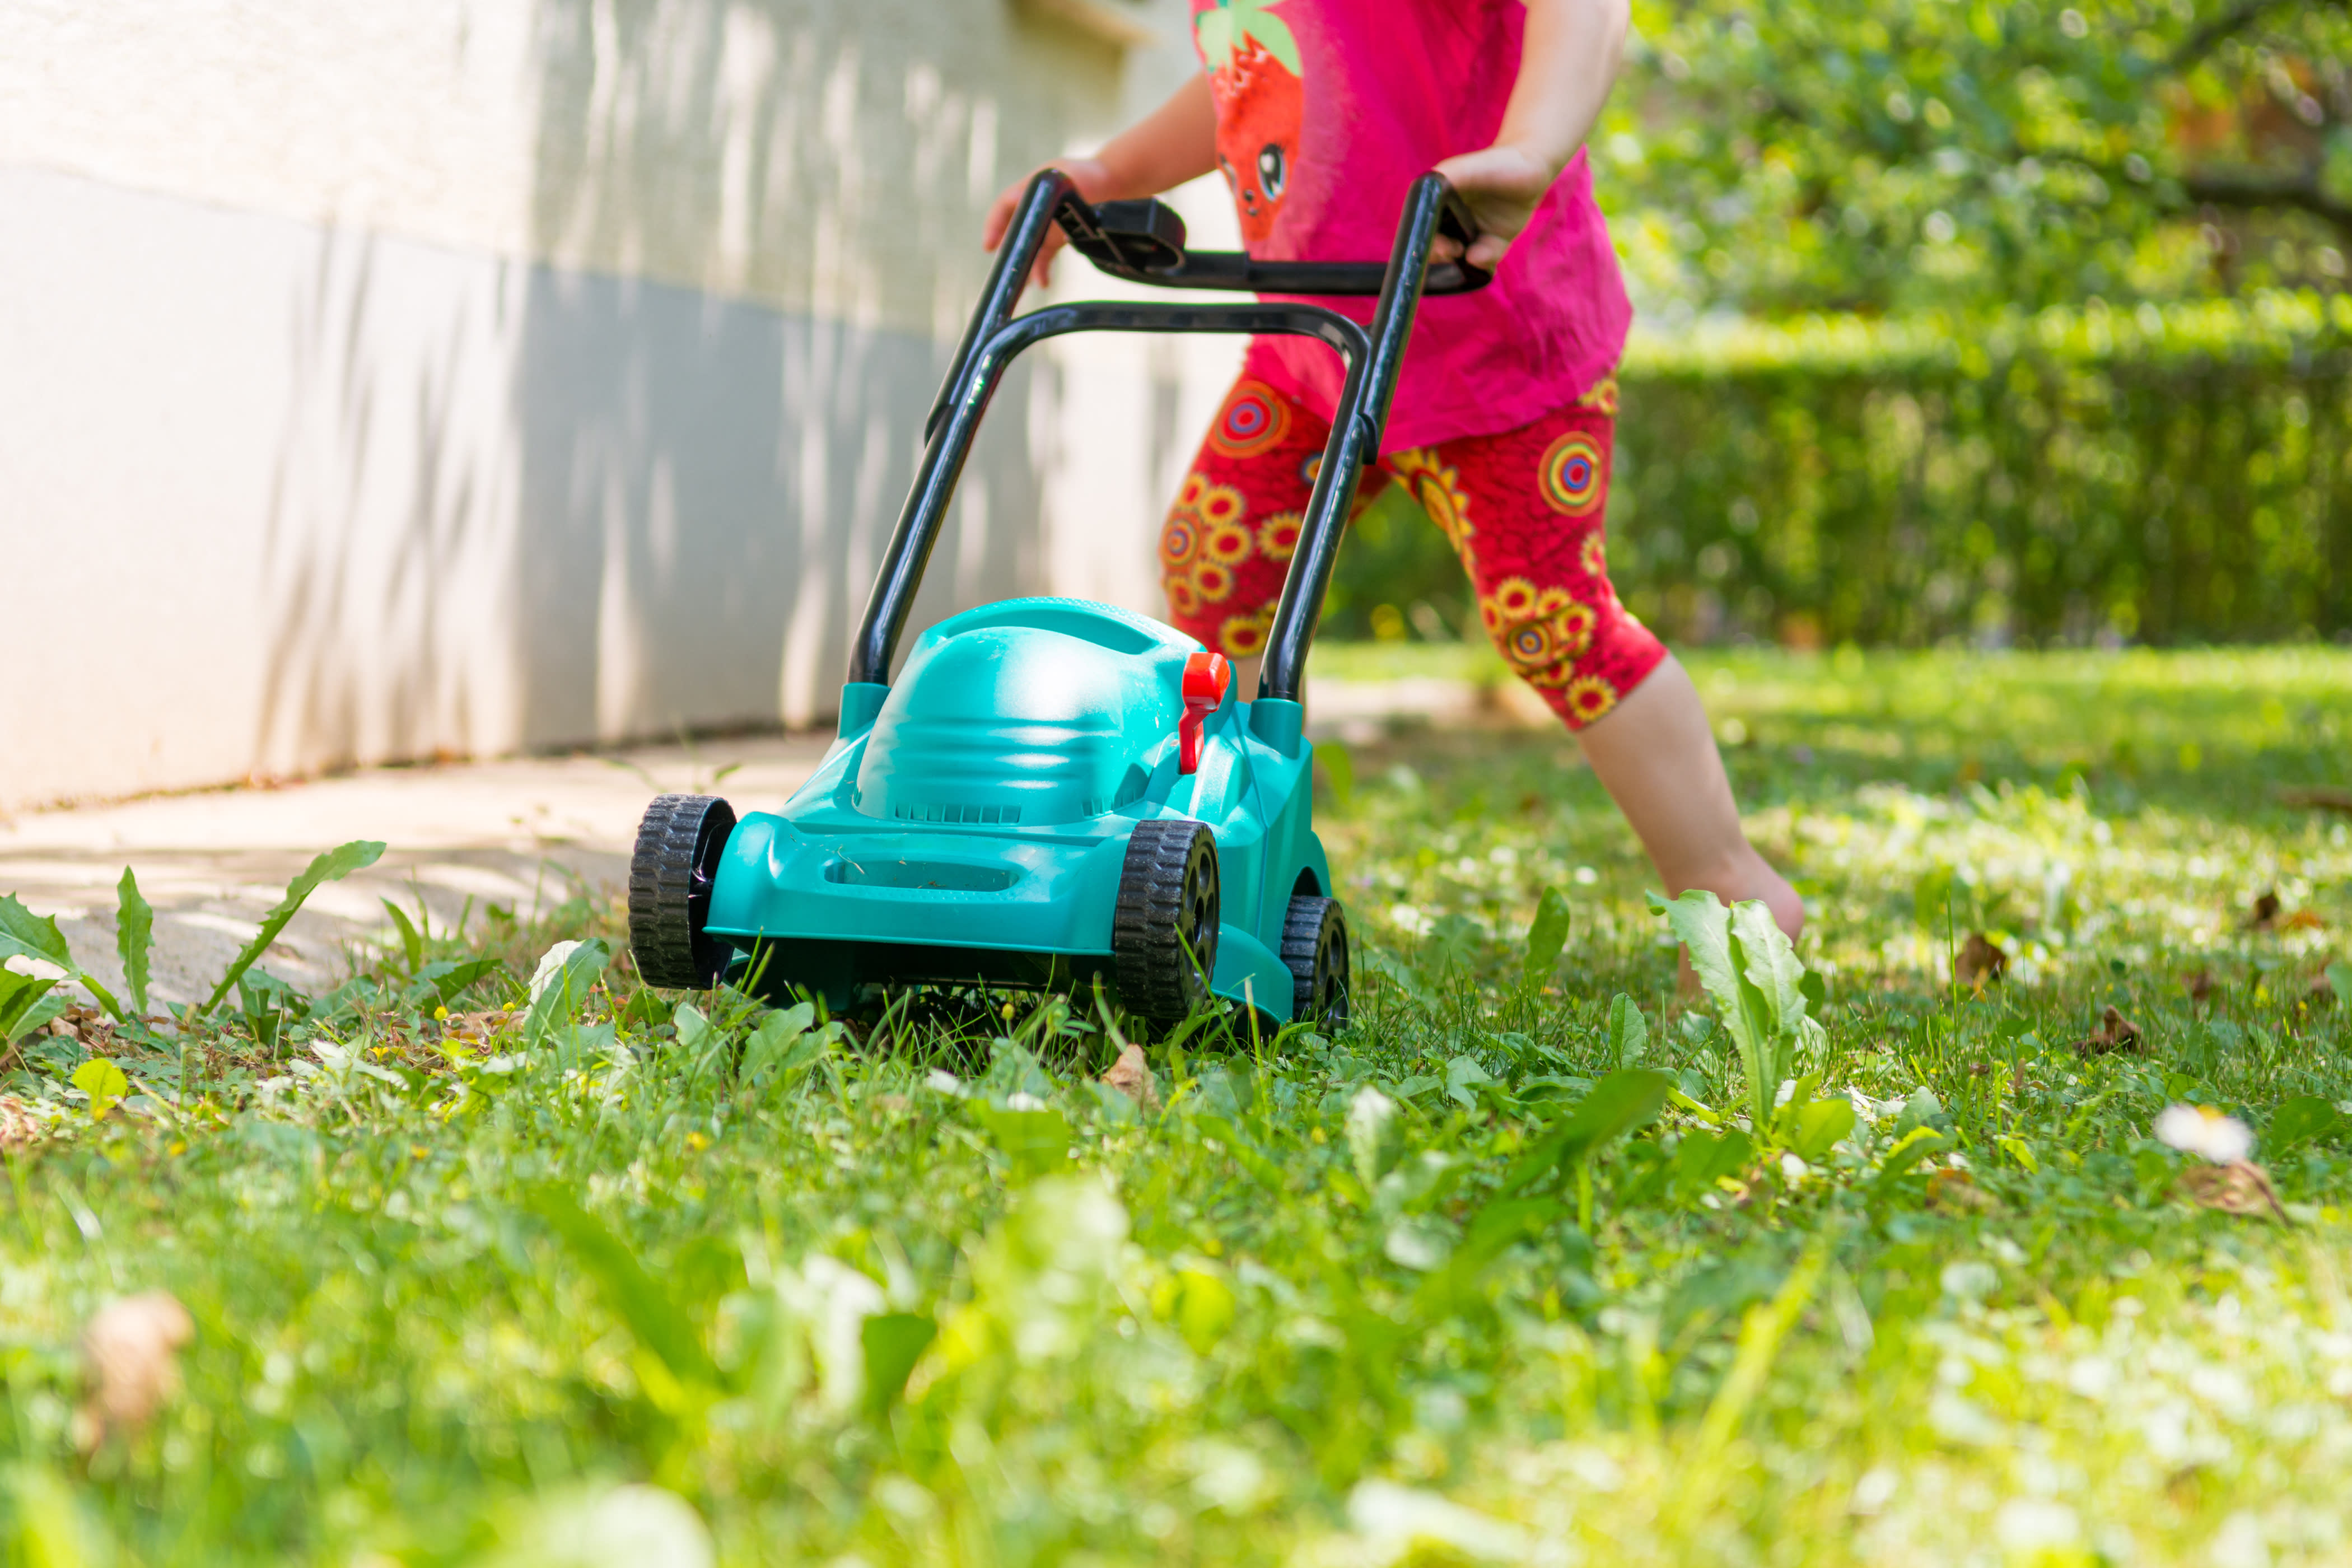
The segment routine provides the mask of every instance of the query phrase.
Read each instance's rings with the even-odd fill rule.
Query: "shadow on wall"
[[[264,555],[271,668],[258,753],[276,767],[671,735],[684,730],[814,720],[834,710],[850,634],[909,479],[923,416],[985,268],[973,237],[1003,167],[1026,166],[1107,113],[1118,88],[1117,55],[1018,24],[1011,9],[868,1],[806,17],[777,0],[546,0],[541,27],[541,114],[533,221],[541,263],[498,261],[381,237],[326,235],[293,304],[291,383]],[[916,617],[1043,586],[1039,412],[1024,371],[1002,388]]]
[[[515,390],[521,459],[513,615],[526,744],[788,718],[798,722],[831,711],[854,619],[862,609],[875,560],[911,476],[915,437],[942,366],[929,341],[803,319],[663,285],[541,273],[530,283]],[[1034,513],[1035,487],[1024,462],[974,462],[950,535],[940,545],[929,607],[1022,591],[1031,552],[991,528]],[[1021,402],[1008,398],[998,418],[1017,421]]]
[[[518,607],[530,737],[535,743],[785,715],[796,722],[833,710],[850,634],[910,477],[923,417],[986,266],[975,244],[979,216],[1001,183],[999,142],[1011,141],[1023,164],[1059,146],[1116,98],[1118,56],[1022,25],[1004,5],[939,7],[934,0],[861,0],[860,5],[716,4],[709,0],[550,0],[541,11],[542,111],[532,224],[541,253],[591,268],[654,275],[668,284],[550,273],[530,287],[516,395],[522,446]],[[1025,378],[1001,394],[917,616],[1043,586]]]

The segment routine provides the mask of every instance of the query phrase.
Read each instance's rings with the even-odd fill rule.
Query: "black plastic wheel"
[[[1280,955],[1294,977],[1293,1020],[1337,1028],[1348,1023],[1351,978],[1349,937],[1343,909],[1337,900],[1316,895],[1299,893],[1289,901]]]
[[[1204,824],[1189,820],[1155,820],[1139,824],[1130,838],[1122,870],[1111,938],[1114,970],[1120,995],[1129,1009],[1160,1025],[1179,1022],[1208,998],[1215,966],[1220,923],[1219,867],[1213,836]]]
[[[641,978],[648,985],[668,988],[706,988],[718,984],[733,954],[732,942],[706,933],[716,869],[738,819],[724,799],[689,795],[662,795],[650,804],[641,822],[631,863],[628,897],[630,947]]]

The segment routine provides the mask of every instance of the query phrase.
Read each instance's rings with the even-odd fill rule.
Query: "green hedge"
[[[1926,645],[1954,638],[2018,645],[2260,640],[2352,635],[2352,298],[2274,292],[2246,300],[2120,311],[2095,307],[1995,321],[1819,319],[1710,331],[1671,341],[1637,339],[1626,360],[1610,519],[1612,571],[1625,601],[1673,639]],[[1459,573],[1436,531],[1392,496],[1363,519],[1341,563],[1331,611],[1338,635],[1437,635],[1476,624]]]

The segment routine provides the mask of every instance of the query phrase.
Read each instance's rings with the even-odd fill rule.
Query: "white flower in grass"
[[[2231,1164],[2246,1159],[2252,1148],[2253,1135],[2247,1124],[2211,1107],[2173,1104],[2157,1117],[2153,1129],[2159,1141],[2175,1149],[2198,1155],[2216,1164]]]

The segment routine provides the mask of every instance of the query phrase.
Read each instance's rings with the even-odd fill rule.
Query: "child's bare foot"
[[[1578,733],[1583,753],[1649,852],[1670,897],[1694,888],[1713,891],[1727,904],[1760,899],[1792,941],[1802,930],[1806,913],[1801,896],[1747,841],[1731,789],[1696,687],[1680,663],[1670,657],[1610,712]],[[1686,990],[1692,983],[1686,960],[1682,969]]]

